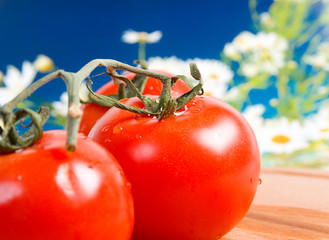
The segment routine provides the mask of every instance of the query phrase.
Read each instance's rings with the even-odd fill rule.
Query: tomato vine
[[[13,112],[19,103],[29,96],[40,87],[54,79],[61,78],[66,82],[69,98],[69,105],[67,117],[67,135],[66,148],[70,151],[75,151],[76,138],[82,113],[80,106],[79,89],[83,81],[90,76],[91,72],[96,68],[103,65],[107,70],[106,74],[110,76],[122,86],[127,85],[130,89],[144,104],[146,109],[141,109],[128,106],[115,99],[105,96],[99,95],[93,92],[91,86],[92,82],[88,80],[88,87],[90,91],[90,101],[83,103],[96,103],[103,106],[112,107],[114,106],[120,108],[134,112],[156,115],[160,120],[175,111],[180,109],[198,94],[202,93],[202,83],[200,72],[195,64],[190,64],[192,76],[200,82],[189,91],[176,99],[170,96],[170,89],[176,82],[180,78],[192,87],[187,78],[182,75],[171,77],[165,74],[131,66],[111,59],[95,59],[88,63],[77,72],[75,73],[62,70],[58,70],[45,76],[28,87],[21,93],[8,103],[1,107],[0,111],[4,124],[4,128],[0,130],[1,137],[0,140],[0,152],[6,153],[13,152],[19,149],[25,148],[37,142],[42,136],[42,127],[48,118],[50,113],[44,106],[37,112],[30,109],[23,109]],[[158,79],[163,83],[163,89],[158,99],[154,100],[143,95],[129,79],[116,73],[118,69],[128,71],[142,76],[151,77]],[[20,136],[15,128],[18,121],[26,116],[29,116],[32,121],[32,126],[24,135]]]

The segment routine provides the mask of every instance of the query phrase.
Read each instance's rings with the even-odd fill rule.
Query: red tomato
[[[124,175],[121,168],[113,156],[106,150],[98,144],[91,140],[79,135],[77,141],[77,151],[69,152],[64,148],[66,135],[65,131],[58,130],[45,132],[43,138],[32,147],[19,152],[0,156],[0,239],[5,240],[56,240],[63,239],[68,240],[72,239],[87,240],[93,239],[98,240],[109,239],[114,240],[130,240],[133,226],[133,203],[129,184]]]
[[[257,188],[260,170],[260,156],[258,146],[253,131],[242,115],[229,105],[209,96],[197,96],[174,116],[158,121],[156,117],[136,114],[115,108],[111,108],[95,125],[88,136],[101,144],[112,152],[119,162],[132,186],[135,211],[135,225],[133,233],[133,240],[149,240],[153,239],[162,240],[193,240],[218,239],[229,231],[244,217],[252,202]],[[126,104],[142,108],[142,102],[136,98],[126,100]]]
[[[88,104],[82,106],[83,112],[84,112],[81,120],[79,132],[83,133],[87,135],[96,122],[109,108],[105,107],[95,104]],[[148,77],[144,90],[142,94],[160,95],[163,85],[160,80],[153,78]],[[114,84],[112,80],[106,84],[96,91],[96,93],[104,95],[116,94],[118,91],[118,85]],[[190,89],[183,81],[179,79],[172,88],[172,92],[180,94],[184,93],[189,91]],[[131,80],[135,77],[135,73],[128,73],[123,75]],[[167,75],[173,78],[174,75],[170,73],[156,70],[156,72],[162,73]]]

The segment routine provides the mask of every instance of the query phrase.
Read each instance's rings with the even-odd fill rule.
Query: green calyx
[[[140,114],[145,114],[157,116],[159,121],[166,117],[172,116],[173,113],[182,108],[197,95],[204,94],[202,89],[203,83],[200,73],[195,63],[191,63],[190,67],[191,75],[199,82],[195,87],[191,84],[187,77],[183,75],[179,75],[172,77],[166,75],[160,74],[161,77],[155,77],[163,82],[163,88],[159,97],[155,100],[142,95],[148,74],[153,72],[145,70],[144,75],[137,75],[131,80],[123,76],[119,75],[114,71],[110,71],[106,74],[112,77],[112,78],[119,86],[119,92],[115,95],[100,95],[95,93],[92,89],[92,82],[90,79],[87,83],[87,87],[90,93],[89,97],[89,101],[83,103],[93,103],[107,107],[115,107],[135,113]],[[181,79],[192,89],[175,99],[171,95],[171,89],[178,79]],[[117,101],[123,98],[130,98],[136,96],[143,102],[145,109],[136,108]]]
[[[0,154],[14,152],[19,149],[23,149],[37,142],[42,136],[42,128],[44,124],[49,117],[49,109],[42,106],[38,112],[28,109],[22,109],[14,111],[18,104],[28,97],[41,86],[56,78],[61,78],[65,81],[69,98],[68,104],[67,123],[67,134],[66,147],[68,151],[74,151],[76,146],[76,138],[82,114],[80,107],[80,103],[95,103],[103,106],[112,107],[116,107],[140,114],[146,114],[158,116],[159,120],[172,115],[176,111],[180,109],[197,95],[202,93],[202,81],[200,72],[195,64],[190,64],[191,74],[199,83],[194,87],[185,76],[179,75],[172,77],[156,72],[146,70],[147,66],[145,61],[139,62],[142,68],[137,68],[114,60],[106,59],[95,59],[88,63],[76,73],[58,70],[47,75],[32,84],[12,100],[0,108]],[[90,79],[90,75],[93,70],[100,66],[105,66],[107,71],[105,74],[109,75],[119,86],[119,92],[117,96],[105,96],[97,94],[91,90],[91,80],[87,82],[87,86],[90,92],[89,96],[89,100],[84,102],[80,98],[80,86],[85,79]],[[147,77],[159,79],[163,84],[163,89],[158,99],[154,100],[146,96],[142,95],[145,85]],[[185,81],[192,89],[175,99],[171,95],[171,88],[179,78]],[[145,104],[145,109],[141,109],[129,106],[119,101],[119,99],[136,96]],[[118,69],[128,71],[136,74],[135,78],[131,81],[127,78],[116,73]],[[28,128],[21,136],[15,127],[19,122],[23,128]],[[30,117],[31,122],[26,126],[22,125],[22,120]]]

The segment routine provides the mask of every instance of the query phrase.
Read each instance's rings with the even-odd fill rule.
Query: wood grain
[[[270,169],[262,169],[261,175],[262,183],[259,187],[253,203],[249,211],[240,224],[224,237],[221,239],[228,240],[286,240],[308,239],[317,240],[329,240],[329,171],[319,170],[268,168]]]

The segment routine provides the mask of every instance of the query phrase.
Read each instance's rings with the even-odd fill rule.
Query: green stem
[[[171,78],[167,75],[161,73],[149,71],[145,69],[142,69],[131,66],[114,60],[108,59],[95,59],[88,63],[77,72],[76,74],[84,78],[84,79],[87,78],[94,69],[99,66],[103,66],[110,70],[108,71],[115,70],[119,69],[135,73],[141,75],[158,79],[163,83],[169,78],[169,79]]]
[[[76,141],[76,136],[78,131],[81,118],[82,114],[82,110],[80,108],[80,98],[79,96],[80,86],[84,78],[76,78],[75,74],[71,73],[68,73],[63,76],[63,78],[65,81],[67,86],[68,98],[68,103],[67,126],[67,137],[66,148],[70,151],[75,151]]]
[[[119,100],[122,99],[126,98],[127,96],[126,97],[125,84],[123,83],[119,83],[118,88],[118,98]]]
[[[143,96],[139,91],[135,85],[134,85],[132,81],[131,81],[127,78],[118,74],[114,71],[115,72],[110,72],[109,74],[112,78],[121,80],[122,81],[127,85],[128,85],[133,92],[137,97],[143,101]]]
[[[90,98],[91,101],[87,103],[95,103],[101,106],[108,107],[108,108],[112,107],[116,107],[125,110],[135,113],[141,114],[156,115],[161,114],[159,113],[142,109],[139,108],[126,105],[115,99],[107,96],[105,95],[101,95],[94,93],[91,87],[92,82],[90,81],[87,82],[87,87],[90,92],[91,93]]]
[[[138,53],[138,57],[139,61],[143,61],[142,62],[146,61],[146,42],[144,41],[140,41],[139,44]]]
[[[65,82],[67,86],[69,97],[67,120],[67,135],[66,148],[70,151],[75,151],[76,138],[82,113],[80,109],[79,89],[82,82],[89,77],[92,71],[99,66],[105,66],[110,73],[113,73],[115,70],[120,69],[132,72],[141,75],[158,79],[164,84],[165,88],[161,94],[164,99],[162,103],[164,107],[171,100],[170,96],[171,78],[164,74],[134,67],[114,60],[106,59],[95,59],[88,63],[77,72],[76,73],[68,72],[61,70],[56,71],[45,76],[34,83],[27,88],[21,93],[8,103],[3,106],[0,110],[0,114],[2,115],[5,127],[1,133],[0,152],[2,147],[6,148],[6,151],[10,151],[5,142],[5,137],[10,143],[10,136],[15,136],[15,125],[18,118],[16,115],[12,113],[19,103],[28,97],[40,87],[54,79],[61,77]],[[154,104],[146,98],[142,97],[146,104]],[[35,122],[44,122],[38,117],[33,115],[33,118],[38,120]],[[17,150],[18,146],[17,144],[10,144],[14,146],[11,151]],[[151,108],[155,110],[159,109],[158,105]],[[40,137],[40,134],[36,133],[33,135]],[[21,142],[21,139],[17,139],[16,143]],[[40,129],[43,125],[38,124]],[[157,111],[156,114],[160,114]]]
[[[257,0],[249,0],[249,2],[248,2],[250,14],[253,22],[253,24],[257,30],[260,30],[261,27],[260,26],[259,19],[259,15],[256,8],[257,8],[257,4],[258,4]]]
[[[163,88],[160,95],[159,100],[160,98],[159,107],[158,111],[161,111],[164,110],[160,108],[165,108],[167,103],[171,97],[170,91],[171,87],[171,80],[170,78],[164,83],[163,84]]]
[[[279,72],[277,78],[278,99],[279,103],[278,108],[278,112],[279,116],[283,116],[286,111],[285,111],[287,103],[288,96],[287,87],[287,79],[286,75]]]

